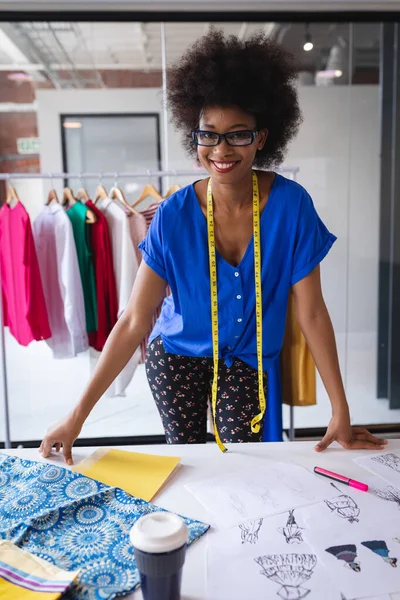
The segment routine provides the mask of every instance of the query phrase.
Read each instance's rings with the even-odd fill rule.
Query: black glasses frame
[[[256,137],[259,132],[258,130],[241,130],[229,132],[224,134],[206,130],[197,129],[192,131],[192,137],[195,144],[199,146],[213,147],[219,145],[224,138],[228,145],[233,146],[240,147],[247,146],[251,145],[254,141]],[[246,133],[251,134],[251,142],[244,144],[233,144],[229,142],[229,137],[239,133]],[[207,133],[219,136],[215,143],[209,144],[200,143],[197,138],[197,133]]]

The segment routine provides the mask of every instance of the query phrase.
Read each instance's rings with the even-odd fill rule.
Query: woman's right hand
[[[73,464],[72,455],[72,447],[82,428],[83,423],[77,420],[73,415],[69,415],[58,423],[49,428],[44,439],[41,444],[39,450],[39,451],[45,459],[50,456],[52,448],[55,446],[57,453],[62,447],[62,453],[66,464],[71,465]]]

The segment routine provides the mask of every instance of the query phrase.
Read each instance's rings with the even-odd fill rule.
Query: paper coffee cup
[[[130,533],[130,539],[134,549],[136,562],[140,575],[144,600],[180,600],[180,595],[182,568],[184,563],[186,546],[188,538],[188,530],[183,519],[174,514],[165,512],[157,512],[144,515],[133,526]]]

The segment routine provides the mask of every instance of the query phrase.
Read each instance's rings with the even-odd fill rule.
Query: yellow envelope
[[[89,457],[72,469],[74,471],[113,487],[119,487],[132,495],[148,501],[152,499],[180,462],[180,457],[174,457],[145,454],[120,450],[98,449]]]

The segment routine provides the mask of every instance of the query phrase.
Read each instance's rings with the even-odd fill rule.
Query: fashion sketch
[[[349,544],[345,545],[333,546],[324,550],[331,554],[339,560],[344,561],[345,565],[351,569],[356,572],[360,572],[361,568],[360,563],[356,561],[357,555],[357,550],[355,544]]]
[[[285,539],[288,544],[299,543],[303,542],[302,534],[303,528],[298,526],[294,516],[294,510],[290,510],[285,527],[279,527],[278,531],[284,535]]]
[[[246,507],[241,497],[237,494],[233,492],[229,492],[228,494],[232,507],[243,517],[248,517]]]
[[[389,550],[385,541],[381,540],[378,541],[376,540],[371,541],[361,542],[361,544],[379,556],[383,558],[383,560],[389,564],[393,567],[397,568],[397,564],[398,558],[393,558],[389,556]]]
[[[371,486],[369,488],[370,493],[382,499],[387,501],[396,503],[400,510],[400,490],[388,484],[385,488],[381,489]]]
[[[342,518],[347,520],[350,523],[359,522],[358,517],[360,513],[360,510],[355,500],[346,494],[340,494],[340,495],[330,500],[325,500],[325,504],[327,505],[331,512]],[[330,483],[338,492],[342,491],[335,486],[337,485]]]
[[[245,543],[255,544],[258,540],[259,531],[264,520],[260,518],[253,521],[249,521],[245,523],[239,525],[241,532],[241,538],[242,544]]]
[[[258,557],[253,560],[262,567],[261,574],[267,578],[281,586],[276,593],[284,600],[299,600],[306,597],[310,593],[311,589],[302,585],[309,581],[312,576],[315,567],[317,563],[317,557],[313,554],[274,554]]]
[[[392,453],[391,453],[383,455],[372,457],[371,461],[372,460],[392,469],[400,473],[400,457]]]
[[[279,503],[278,499],[274,497],[268,486],[264,485],[261,483],[254,481],[246,481],[246,485],[247,491],[257,497],[267,506],[271,508],[275,508],[279,507]]]

